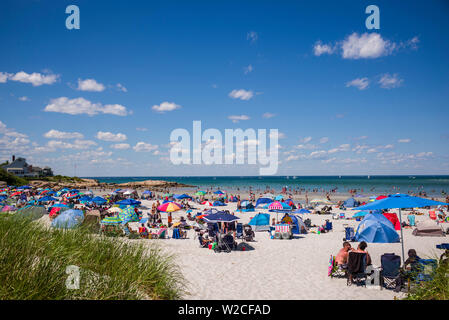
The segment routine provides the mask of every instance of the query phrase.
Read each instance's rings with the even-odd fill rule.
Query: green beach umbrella
[[[105,225],[113,225],[122,224],[123,222],[119,217],[115,216],[111,217],[107,217],[102,220],[101,223]]]

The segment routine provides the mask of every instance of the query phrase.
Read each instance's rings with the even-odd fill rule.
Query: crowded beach
[[[50,228],[71,229],[88,226],[93,233],[106,237],[115,237],[116,241],[128,241],[160,246],[164,251],[174,256],[186,280],[186,299],[387,299],[404,298],[413,287],[429,279],[434,268],[448,258],[448,245],[444,242],[449,226],[447,199],[430,199],[401,194],[369,196],[348,194],[330,198],[329,194],[316,198],[299,200],[284,190],[279,193],[243,194],[231,193],[224,190],[194,190],[190,193],[172,193],[169,189],[162,191],[135,189],[85,189],[21,187],[7,186],[0,190],[1,215],[5,216],[16,215],[28,216]],[[177,192],[184,189],[172,189]]]

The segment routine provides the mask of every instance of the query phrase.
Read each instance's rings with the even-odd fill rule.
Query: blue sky
[[[258,175],[258,165],[172,165],[169,159],[169,138],[172,129],[185,128],[191,132],[193,120],[201,120],[204,129],[267,128],[279,129],[279,175],[411,174],[449,174],[449,89],[449,4],[445,1],[412,1],[406,5],[401,1],[116,1],[19,1],[0,1],[0,111],[0,160],[9,159],[12,154],[25,157],[30,164],[51,166],[57,174],[86,176],[229,175]],[[80,7],[80,30],[67,30],[65,9],[70,3]],[[367,30],[365,8],[374,3],[380,8],[380,30]]]

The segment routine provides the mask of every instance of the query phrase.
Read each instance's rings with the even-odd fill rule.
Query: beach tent
[[[238,198],[235,196],[233,196],[229,198],[229,202],[238,202]]]
[[[400,222],[396,214],[394,213],[383,213],[383,214],[393,225],[395,229],[396,230],[400,230],[401,226]]]
[[[257,206],[264,204],[271,203],[274,201],[270,198],[262,197],[264,198],[259,198],[256,203],[255,207],[259,207]]]
[[[255,209],[254,205],[250,202],[246,200],[241,202],[241,210],[237,210],[243,212],[251,212],[255,211]]]
[[[270,215],[265,213],[258,213],[257,215],[252,218],[248,224],[252,226],[254,231],[266,231],[270,230]]]
[[[289,216],[291,219],[291,227],[292,234],[306,234],[307,232],[307,228],[301,217],[292,214],[288,214],[288,218]],[[283,222],[286,220],[287,214],[281,219],[281,222],[285,223]]]
[[[357,207],[358,206],[358,202],[353,198],[350,198],[346,200],[343,204],[344,207],[349,208]]]
[[[213,204],[213,206],[226,206],[226,204],[222,202],[217,200],[218,201],[214,201]]]
[[[84,219],[84,215],[82,211],[80,210],[76,210],[70,209],[72,210],[68,210],[64,211],[60,214],[52,221],[51,226],[56,228],[71,229],[72,229],[78,226],[82,223]]]
[[[21,217],[28,218],[32,220],[36,220],[42,218],[47,212],[44,206],[26,206],[25,207],[18,210],[16,215],[14,216],[17,217]]]
[[[138,222],[139,220],[138,216],[135,211],[133,206],[128,206],[120,212],[118,216],[123,222],[123,224],[125,224],[129,222]]]
[[[355,241],[359,242],[364,241],[370,243],[390,243],[399,242],[399,235],[395,230],[391,222],[381,214],[367,214],[361,222],[358,227],[355,236]]]
[[[441,227],[437,222],[431,220],[427,220],[425,221],[419,222],[416,227],[413,231],[412,234],[416,236],[437,236],[435,237],[445,236],[445,234]]]
[[[293,213],[298,214],[306,214],[311,213],[309,210],[305,209],[301,208],[303,209],[299,209],[293,212]]]

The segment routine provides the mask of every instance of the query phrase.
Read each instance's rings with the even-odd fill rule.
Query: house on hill
[[[15,175],[19,177],[39,177],[54,176],[51,168],[47,166],[43,168],[38,167],[34,167],[26,162],[26,159],[21,157],[15,158],[15,156],[12,156],[12,162],[1,167],[8,172]]]

